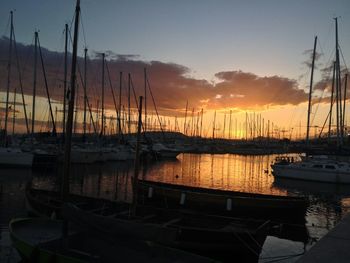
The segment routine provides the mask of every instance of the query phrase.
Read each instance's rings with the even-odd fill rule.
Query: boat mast
[[[12,136],[14,136],[15,130],[15,126],[16,110],[16,89],[15,87],[14,92],[13,111],[13,117],[12,132]]]
[[[32,136],[34,139],[35,127],[35,111],[36,93],[37,75],[37,56],[38,38],[38,33],[36,30],[35,34],[35,38],[34,55],[34,67],[33,86],[33,90],[32,109]]]
[[[329,120],[328,138],[328,140],[330,144],[331,135],[331,131],[332,119],[333,103],[334,91],[335,75],[336,62],[333,62],[333,71],[332,82],[331,99],[330,107]]]
[[[100,135],[103,136],[104,134],[104,69],[105,53],[102,53],[102,92],[101,105],[102,103],[101,108],[101,131]]]
[[[184,135],[186,135],[186,121],[187,117],[188,105],[188,101],[187,99],[186,104],[185,116],[184,123]]]
[[[135,153],[135,163],[134,168],[133,187],[133,192],[132,209],[132,213],[135,217],[136,211],[137,202],[138,186],[138,181],[139,167],[140,159],[139,161],[140,155],[139,157],[140,147],[141,132],[142,120],[142,96],[140,96],[139,99],[139,108],[138,106],[139,113],[138,120],[137,137]]]
[[[131,107],[130,109],[131,105],[130,98],[131,92],[130,94],[131,88],[131,77],[129,72],[128,75],[128,133],[130,136],[131,130]]]
[[[15,53],[17,65],[18,76],[20,87],[21,95],[22,99],[23,109],[25,119],[26,129],[28,136],[30,133],[30,131],[28,121],[26,105],[24,96],[22,78],[21,72],[20,68],[21,69],[19,61],[18,53],[17,49],[15,33],[13,24],[12,22],[13,40]]]
[[[342,127],[345,128],[345,116],[346,100],[347,84],[347,80],[348,74],[345,74],[345,77],[344,82],[345,80],[344,87],[344,95],[343,108],[343,112]]]
[[[67,92],[67,78],[68,62],[67,58],[68,52],[68,24],[65,24],[65,45],[64,64],[64,87],[63,106],[63,113],[62,136],[64,139],[65,135],[66,121],[66,116]]]
[[[145,108],[144,113],[145,111],[144,115],[145,115],[144,119],[144,123],[143,125],[145,134],[146,134],[147,128],[147,77],[146,68],[144,68],[144,110]]]
[[[121,103],[122,87],[122,80],[123,72],[120,72],[120,76],[119,89],[119,99],[118,110],[117,114],[118,114],[117,118],[118,124],[118,132],[119,140],[122,133],[121,124]]]
[[[309,90],[308,107],[307,124],[306,142],[306,146],[309,147],[309,141],[310,123],[311,105],[312,93],[313,78],[314,70],[314,65],[316,53],[317,37],[318,36],[315,36],[313,53],[312,60],[311,73]]]
[[[341,118],[342,120],[341,113],[341,99],[340,80],[340,69],[339,54],[338,35],[338,23],[337,18],[334,18],[335,20],[336,40],[335,38],[336,44],[336,64],[335,77],[336,97],[336,102],[337,122],[337,148],[340,148],[342,144],[342,135],[343,133],[341,125]]]
[[[4,144],[7,148],[8,145],[7,136],[8,114],[9,108],[9,96],[10,86],[11,70],[12,50],[13,30],[13,11],[10,11],[11,26],[10,31],[10,38],[9,49],[8,68],[8,73],[7,80],[6,95],[5,118],[4,137]]]
[[[199,137],[201,138],[202,137],[202,133],[203,119],[203,107],[201,110],[201,115],[200,128],[200,132]]]
[[[70,164],[71,146],[72,134],[72,130],[74,110],[75,94],[76,76],[77,52],[78,32],[80,9],[80,0],[77,0],[75,12],[74,39],[73,37],[73,48],[72,59],[70,88],[71,87],[70,93],[70,97],[68,101],[68,111],[66,129],[66,135],[64,157],[64,164],[62,186],[62,200],[63,202],[67,201],[69,193],[69,182]],[[67,234],[67,229],[64,229],[64,234]]]
[[[88,50],[85,46],[84,53],[84,105],[83,122],[83,140],[85,143],[86,137],[86,120],[87,102],[87,52]]]
[[[51,119],[53,128],[52,133],[55,137],[56,135],[56,127],[53,112],[51,102],[48,85],[46,74],[46,70],[45,70],[43,57],[41,49],[40,41],[38,37],[38,39],[39,51],[41,63],[44,79],[45,88],[48,100],[49,106],[50,117]]]
[[[213,126],[212,137],[213,141],[215,139],[215,135],[216,121],[216,111],[215,109],[214,116]]]

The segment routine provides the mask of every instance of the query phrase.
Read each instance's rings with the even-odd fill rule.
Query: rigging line
[[[89,99],[87,95],[86,97],[86,101],[88,109],[90,114],[90,118],[93,126],[94,132],[96,134],[97,134],[97,130],[94,120],[91,108],[89,101]],[[84,83],[81,71],[79,65],[79,63],[77,63],[77,67],[79,75],[80,80],[83,85],[84,85]],[[86,90],[86,87],[85,88]]]
[[[318,111],[319,107],[321,103],[321,101],[324,97],[323,98],[326,88],[327,87],[325,87],[322,92],[320,97],[317,103],[317,106],[312,119],[311,121],[311,125],[313,124],[316,114]],[[329,71],[327,76],[325,76],[325,79],[329,79],[330,75],[330,73]]]
[[[330,116],[331,111],[329,110],[325,121],[320,132],[319,137],[320,138],[323,131],[328,120]],[[331,109],[332,109],[335,102],[336,98],[333,98],[333,101],[331,101]]]
[[[48,108],[46,105],[45,110],[43,113],[42,111],[41,118],[42,116],[41,120],[46,120],[46,116],[48,112]],[[40,131],[41,131],[43,130],[43,126],[45,122],[44,121],[40,121]],[[35,120],[36,122],[39,120]]]
[[[58,52],[54,52],[56,53],[55,59],[56,59],[61,62],[58,63],[59,66],[56,68],[56,72],[53,73],[52,84],[53,87],[57,87],[56,86],[58,80],[63,81],[57,78],[60,72],[59,72],[61,67],[60,66],[64,64],[64,56],[60,56],[62,55]],[[63,48],[63,40],[64,32],[62,32],[60,43],[61,43],[61,51]],[[53,89],[51,95],[57,95],[53,92],[57,89]],[[61,61],[60,59],[61,57]]]
[[[333,47],[332,52],[330,52],[330,55],[326,63],[325,64],[326,67],[329,63],[330,65],[331,58],[334,57],[335,47],[334,49]],[[323,48],[322,47],[321,41],[318,41],[318,44],[320,45],[318,45],[321,51],[321,54],[326,54]],[[326,61],[325,58],[325,56],[321,56],[324,62]]]
[[[136,107],[138,110],[137,98],[136,93],[134,87],[133,80],[132,82],[132,77],[130,76],[131,87],[133,92],[135,103],[136,101]]]
[[[349,71],[347,66],[346,63],[343,53],[341,48],[339,46],[339,48],[341,55],[341,56],[343,60],[343,62],[345,66],[346,72],[348,72]]]
[[[131,75],[130,76],[130,82],[134,97],[135,103],[137,110],[138,112],[139,110],[139,106],[137,100],[136,92],[135,91],[134,86]],[[145,132],[145,129],[142,121],[141,120],[141,125],[142,131]],[[145,133],[144,132],[144,135],[145,137]]]
[[[164,138],[164,131],[162,127],[162,125],[158,112],[155,102],[152,90],[151,89],[150,85],[147,74],[146,76],[146,80],[148,85],[149,92],[150,90],[150,95],[151,95],[154,106],[157,116],[160,126],[161,131],[163,135]]]
[[[115,96],[111,80],[110,75],[110,73],[107,61],[105,61],[105,62],[107,73],[108,78],[111,91],[113,100],[113,102],[115,109],[117,117],[117,120],[119,115],[119,120],[116,121],[120,123],[117,125],[121,125],[120,120],[120,113],[119,113],[115,98]],[[122,136],[123,136],[123,135],[122,131],[120,131]]]
[[[46,73],[44,65],[43,57],[41,47],[39,37],[38,40],[39,52],[41,61],[42,69],[44,77],[45,87],[48,99],[50,112],[53,128],[52,134],[56,135],[56,127],[53,113],[52,109],[50,96],[48,86]]]
[[[86,39],[84,26],[82,12],[80,14],[80,21],[82,28],[83,37],[84,41],[84,46],[87,47],[87,43]]]
[[[92,80],[92,83],[97,83],[97,82],[98,77],[96,76],[101,74],[100,68],[97,70],[91,70],[94,72]],[[97,86],[94,84],[92,88],[90,88],[90,90],[93,94],[92,93],[93,97],[93,98],[97,98],[100,96],[98,95],[97,94]],[[92,61],[89,60],[88,63],[89,66],[94,66]]]
[[[25,118],[25,122],[27,131],[27,134],[30,134],[29,125],[27,115],[27,113],[25,101],[23,87],[21,71],[19,59],[18,53],[16,40],[15,36],[15,32],[13,28],[14,47],[15,53],[16,58],[18,75],[20,87],[21,92],[21,96],[23,105],[23,109]]]

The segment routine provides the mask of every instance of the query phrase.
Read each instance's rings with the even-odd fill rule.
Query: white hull
[[[23,152],[19,149],[7,148],[0,148],[0,167],[5,167],[3,166],[10,167],[32,167],[33,163],[33,159],[34,157],[33,153],[27,152]]]
[[[271,166],[273,170],[274,177],[285,178],[314,181],[320,182],[335,183],[350,183],[350,171],[341,171],[333,170],[319,169],[307,167],[296,167],[292,165],[275,165],[277,164]]]

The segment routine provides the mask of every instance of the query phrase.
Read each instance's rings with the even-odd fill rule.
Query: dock
[[[296,263],[324,263],[335,262],[339,263],[346,262],[350,262],[350,212],[326,235],[322,238],[303,256]]]

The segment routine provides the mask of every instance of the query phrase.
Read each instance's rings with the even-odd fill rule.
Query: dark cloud
[[[118,54],[110,50],[104,51],[95,51],[93,50],[90,55],[90,58],[93,59],[101,59],[103,52],[105,55],[105,59],[108,60],[115,60],[124,61],[131,60],[135,60],[140,58],[140,55],[130,54]]]
[[[307,56],[307,60],[304,61],[303,64],[310,68],[312,67],[313,51],[314,50],[305,50],[302,54]],[[320,66],[323,64],[319,63],[318,62],[323,55],[323,53],[320,53],[316,51],[315,56],[315,63],[314,68],[316,69]]]
[[[298,88],[297,81],[279,76],[261,77],[254,74],[240,71],[230,71],[220,72],[215,75],[219,81],[215,84],[206,80],[190,77],[190,69],[182,65],[157,61],[148,62],[140,60],[138,55],[122,55],[107,51],[108,57],[107,62],[108,68],[105,72],[105,98],[106,108],[114,109],[110,83],[116,96],[119,95],[119,74],[123,71],[122,104],[127,107],[128,73],[131,74],[133,86],[135,90],[136,96],[144,95],[144,68],[146,68],[148,79],[158,111],[167,115],[184,115],[187,100],[190,110],[195,106],[195,111],[202,109],[221,109],[237,107],[247,109],[300,103],[307,100],[307,94],[302,90]],[[43,55],[51,98],[58,101],[63,101],[63,53],[53,52],[43,48]],[[90,104],[96,108],[97,100],[101,104],[102,68],[100,52],[93,52],[88,62],[87,77],[87,87]],[[33,72],[33,46],[29,45],[17,44],[24,91],[28,95],[32,94]],[[5,87],[4,81],[7,77],[6,62],[8,55],[8,39],[2,38],[0,42],[0,70],[1,86]],[[39,63],[38,68],[38,79],[37,92],[38,96],[46,97],[44,82],[41,66]],[[13,63],[11,88],[19,87],[17,64]],[[79,100],[82,101],[82,75],[78,75],[78,88]],[[150,111],[154,109],[151,94],[147,92],[147,105]],[[80,57],[78,61],[79,73],[83,73],[84,60]],[[132,93],[131,107],[137,107]]]

